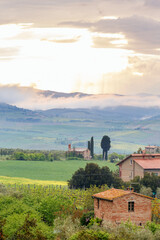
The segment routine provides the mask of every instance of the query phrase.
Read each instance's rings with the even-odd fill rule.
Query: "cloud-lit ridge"
[[[24,108],[35,110],[39,109],[43,110],[55,108],[91,108],[96,107],[103,108],[107,107],[124,106],[150,107],[160,107],[160,96],[156,95],[141,94],[133,96],[134,95],[124,95],[108,94],[88,95],[80,96],[80,92],[74,95],[70,95],[70,94],[62,96],[63,95],[61,92],[61,97],[54,97],[54,92],[48,96],[45,96],[43,91],[36,89],[32,87],[21,87],[17,85],[0,85],[0,102],[9,104]]]

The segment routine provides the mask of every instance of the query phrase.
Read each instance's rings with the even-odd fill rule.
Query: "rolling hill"
[[[140,145],[142,147],[149,144],[154,144],[159,145],[160,141],[160,109],[155,107],[153,108],[140,108],[136,107],[122,106],[103,108],[91,108],[59,109],[39,110],[35,111],[22,108],[3,103],[0,103],[0,147],[13,148],[36,149],[52,149],[67,150],[67,145],[70,143],[77,147],[87,147],[87,142],[91,136],[94,136],[95,144],[95,153],[101,153],[100,142],[103,135],[106,135],[110,136],[112,145],[111,152],[115,151],[121,153],[129,153],[137,150]]]

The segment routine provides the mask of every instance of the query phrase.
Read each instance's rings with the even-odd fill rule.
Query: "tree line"
[[[145,173],[144,177],[142,179],[138,176],[129,182],[125,182],[119,177],[119,173],[118,171],[114,172],[110,171],[110,170],[107,166],[100,168],[97,164],[93,163],[87,163],[85,167],[86,168],[80,168],[73,174],[71,179],[68,181],[68,185],[72,190],[72,188],[79,189],[88,188],[94,185],[98,187],[106,184],[109,187],[120,188],[125,189],[128,187],[133,187],[135,192],[136,192],[153,197],[158,196],[156,197],[160,198],[160,176],[157,176],[153,174]]]

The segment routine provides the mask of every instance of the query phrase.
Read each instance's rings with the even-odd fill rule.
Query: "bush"
[[[90,222],[91,218],[95,217],[94,216],[94,212],[93,211],[89,211],[91,212],[84,213],[82,217],[80,218],[80,222],[82,226],[87,226]]]
[[[84,160],[82,158],[76,157],[67,157],[66,161],[67,160]]]
[[[31,216],[23,214],[14,214],[10,216],[7,219],[6,223],[3,228],[5,238],[6,236],[8,240],[9,239],[22,239],[24,240],[33,239],[37,240],[40,239],[42,240],[53,239],[53,234],[49,227],[47,226],[43,223],[39,223],[38,220],[37,216]]]
[[[69,240],[87,240],[85,239],[90,240],[108,240],[109,238],[109,234],[106,232],[99,230],[98,231],[90,230],[86,229],[88,230],[82,230],[79,232],[75,234],[71,237],[70,236]]]
[[[159,186],[156,190],[156,194],[158,199],[160,199],[160,188]]]
[[[153,193],[152,195],[152,189],[149,187],[142,186],[140,190],[140,194],[141,194],[152,197]]]
[[[97,218],[91,218],[89,223],[88,226],[89,228],[94,225],[95,226],[101,226],[102,222],[102,219],[100,219],[96,217]]]
[[[74,207],[69,198],[65,197],[61,195],[61,196],[56,195],[55,197],[51,196],[49,196],[42,200],[38,209],[38,210],[42,217],[43,221],[49,225],[50,226],[52,226],[55,218],[59,216],[63,217],[71,214],[71,212],[73,212]]]
[[[155,222],[147,222],[146,226],[145,227],[149,229],[152,233],[155,233],[158,229],[160,232],[160,224],[156,224]]]
[[[59,217],[55,219],[54,224],[54,232],[59,240],[60,239],[66,240],[72,236],[74,234],[79,231],[80,231],[80,227],[81,228],[79,219],[76,219],[73,221],[71,216],[67,217],[66,219],[60,218]]]

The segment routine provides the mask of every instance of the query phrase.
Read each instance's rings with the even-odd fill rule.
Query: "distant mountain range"
[[[146,108],[147,110],[143,110],[143,112],[150,112],[150,108],[154,108],[153,113],[156,107],[160,107],[160,95],[153,95],[146,93],[142,93],[135,95],[108,94],[88,94],[80,92],[69,93],[57,92],[53,91],[41,90],[30,87],[21,87],[16,85],[10,86],[0,86],[0,102],[3,102],[7,104],[14,105],[18,107],[35,110],[36,109],[41,110],[45,110],[59,108],[63,109],[66,108],[72,108],[76,109],[82,108],[89,109],[98,108],[102,109],[115,107],[122,106],[126,107],[127,106],[131,107]]]

